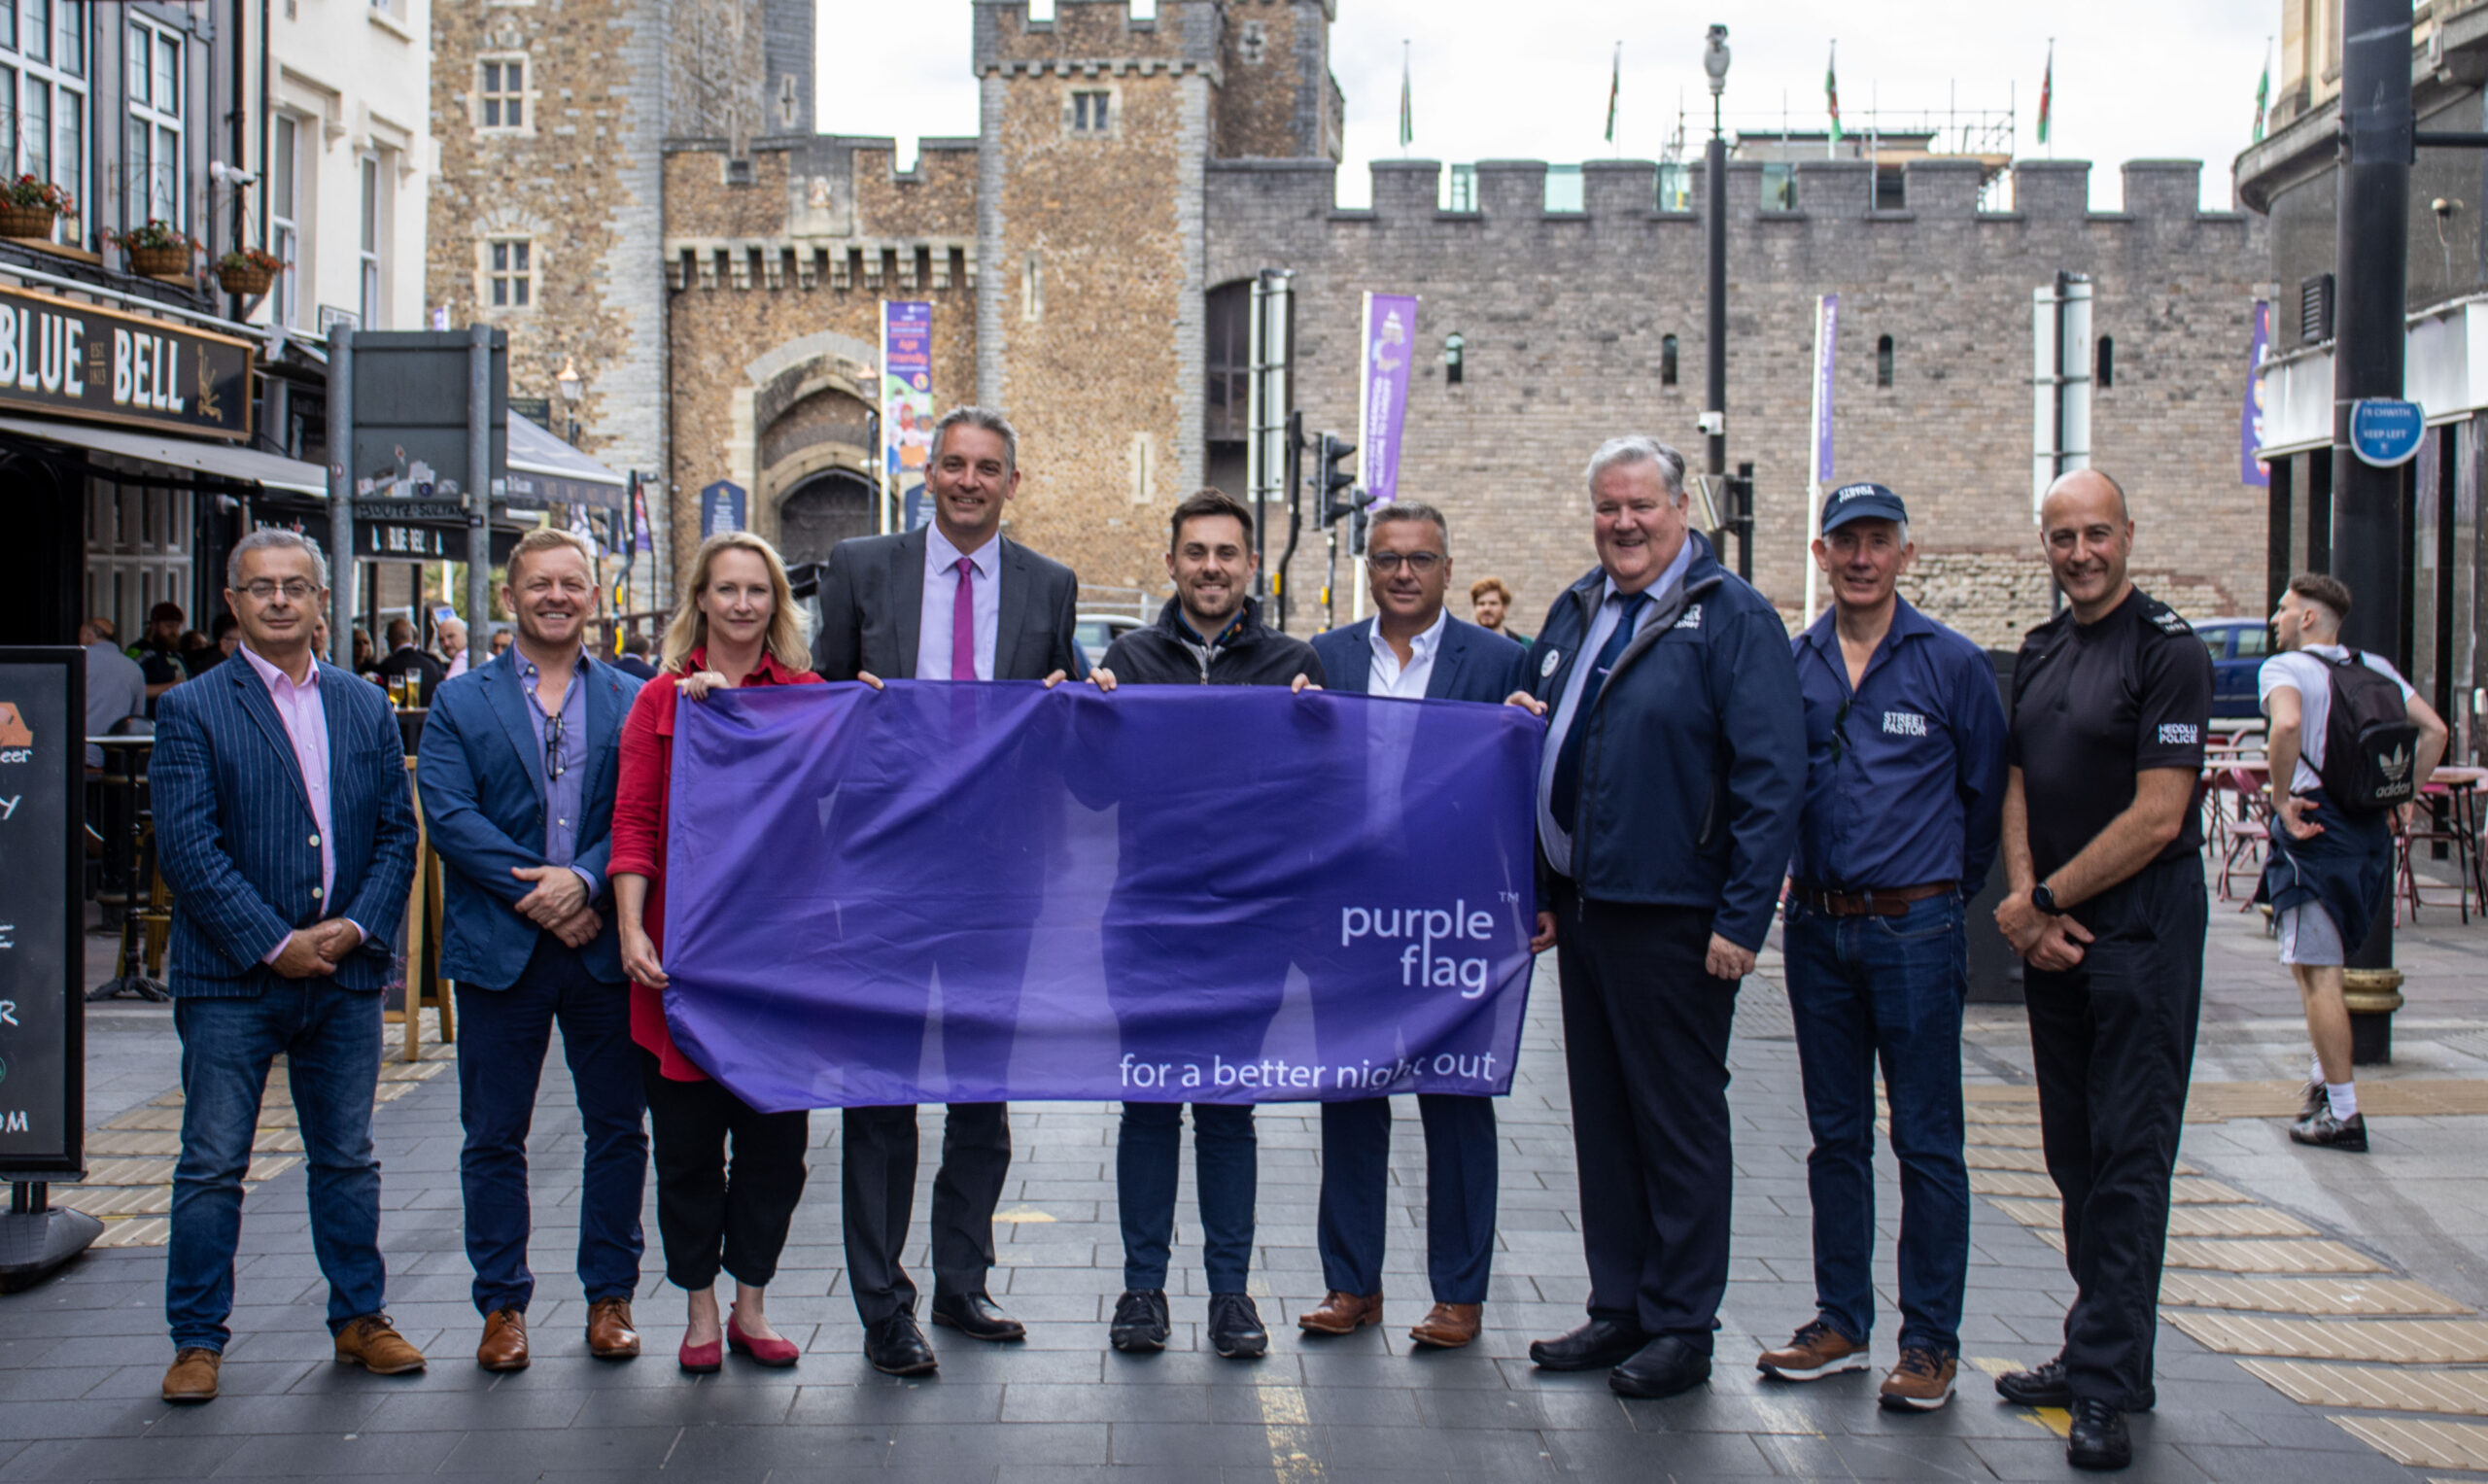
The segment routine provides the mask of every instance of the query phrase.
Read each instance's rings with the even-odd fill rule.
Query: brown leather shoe
[[[483,1337],[476,1353],[477,1363],[485,1370],[499,1372],[524,1369],[530,1364],[530,1351],[524,1311],[513,1307],[503,1307],[487,1316]]]
[[[353,1319],[335,1334],[335,1360],[340,1363],[360,1364],[375,1375],[392,1375],[424,1370],[427,1359],[396,1330],[386,1314],[369,1314]]]
[[[1342,1335],[1350,1333],[1361,1327],[1379,1324],[1382,1317],[1383,1295],[1380,1292],[1361,1296],[1338,1291],[1330,1291],[1320,1305],[1299,1315],[1299,1328],[1305,1331],[1318,1334]]]
[[[1410,1330],[1411,1338],[1420,1345],[1434,1348],[1462,1348],[1475,1341],[1482,1328],[1482,1304],[1459,1304],[1436,1302],[1422,1321]]]
[[[220,1352],[202,1347],[180,1348],[162,1382],[162,1399],[169,1403],[199,1403],[215,1399],[219,1394]]]
[[[635,1327],[629,1298],[615,1296],[596,1300],[591,1305],[587,1329],[587,1341],[592,1355],[599,1360],[626,1360],[636,1358],[640,1352],[640,1340]]]

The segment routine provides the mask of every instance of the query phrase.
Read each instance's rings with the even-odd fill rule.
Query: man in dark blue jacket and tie
[[[1531,691],[1510,698],[1551,720],[1539,779],[1540,908],[1536,947],[1558,943],[1567,1057],[1591,1291],[1587,1324],[1531,1347],[1531,1360],[1548,1370],[1610,1368],[1610,1387],[1627,1397],[1668,1397],[1708,1381],[1716,1313],[1727,1281],[1732,1163],[1726,1056],[1736,993],[1769,929],[1796,831],[1805,775],[1802,708],[1784,623],[1766,599],[1720,567],[1707,539],[1688,529],[1682,455],[1649,437],[1629,435],[1603,444],[1587,467],[1599,566],[1557,599],[1530,654]]]
[[[1383,505],[1371,517],[1365,557],[1378,616],[1316,636],[1311,642],[1333,690],[1381,698],[1499,703],[1525,685],[1527,649],[1512,640],[1448,615],[1444,602],[1452,570],[1445,517],[1430,504],[1401,501]],[[1437,1348],[1462,1348],[1477,1337],[1491,1269],[1498,1176],[1495,1118],[1491,1099],[1452,1094],[1419,1094],[1428,1158],[1428,1262],[1434,1307],[1410,1332],[1417,1344]],[[1323,1147],[1318,1236],[1328,1293],[1320,1305],[1297,1316],[1300,1329],[1311,1334],[1345,1334],[1381,1320],[1392,1110],[1389,1097],[1323,1103]],[[1372,807],[1391,815],[1429,805],[1401,797],[1400,779],[1380,760],[1365,783]],[[1353,995],[1354,985],[1334,985],[1334,992]]]
[[[328,591],[327,559],[309,539],[270,528],[248,535],[229,553],[225,600],[244,635],[239,660],[162,695],[151,770],[161,871],[175,893],[168,984],[182,1046],[183,1125],[170,1220],[165,1304],[176,1355],[160,1388],[164,1400],[191,1404],[215,1398],[228,1328],[247,1169],[273,1057],[284,1054],[307,1163],[310,1227],[328,1296],[335,1359],[386,1375],[421,1371],[426,1361],[381,1311],[387,1273],[378,1246],[380,1173],[369,1137],[392,941],[406,908],[418,841],[397,722],[380,691],[315,656],[310,639]]]
[[[583,638],[599,596],[593,549],[571,531],[549,527],[522,536],[509,558],[504,598],[518,629],[512,650],[441,685],[428,718],[416,774],[421,804],[444,867],[442,974],[456,982],[461,1019],[462,1182],[473,1302],[486,1321],[476,1359],[486,1371],[521,1370],[531,1362],[526,1317],[536,1284],[526,1259],[531,1224],[526,1145],[552,1029],[559,1023],[585,1137],[585,1169],[578,1215],[577,1271],[588,1307],[585,1343],[598,1360],[628,1360],[640,1350],[630,1308],[643,1247],[640,1214],[647,1162],[644,1097],[609,901],[607,865],[622,727],[642,682],[588,656]]]

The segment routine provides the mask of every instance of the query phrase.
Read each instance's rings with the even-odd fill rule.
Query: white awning
[[[99,452],[188,468],[207,474],[315,497],[328,495],[326,472],[321,466],[272,454],[235,446],[67,422],[0,417],[0,431],[76,445]]]
[[[512,504],[538,506],[556,501],[622,510],[627,479],[513,410],[508,416],[507,444],[507,498]]]

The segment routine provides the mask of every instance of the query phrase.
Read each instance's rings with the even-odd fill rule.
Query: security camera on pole
[[[1721,102],[1731,59],[1727,26],[1713,23],[1709,28],[1702,59],[1713,104],[1713,122],[1705,156],[1705,210],[1708,244],[1708,288],[1706,332],[1707,371],[1705,408],[1700,419],[1700,431],[1706,435],[1705,481],[1715,495],[1726,472],[1726,370],[1725,348],[1727,311],[1725,270],[1727,199],[1725,178],[1727,154],[1722,130]]]

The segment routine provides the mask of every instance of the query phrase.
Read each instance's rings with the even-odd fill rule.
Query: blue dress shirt
[[[1840,890],[1888,889],[1956,880],[1965,898],[1977,894],[1997,853],[2006,773],[2006,729],[1992,663],[1972,641],[1896,600],[1892,623],[1852,692],[1832,610],[1792,640],[1805,710],[1808,769],[1800,832],[1791,874],[1800,883]]]

